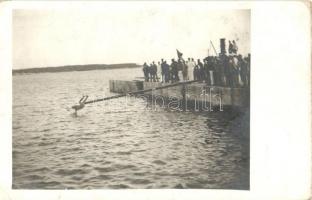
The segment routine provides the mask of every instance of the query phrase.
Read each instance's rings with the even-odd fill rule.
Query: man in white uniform
[[[192,58],[188,58],[188,60],[186,64],[187,64],[188,68],[188,80],[194,80],[193,73],[194,68],[196,64],[193,58],[191,59]]]
[[[163,81],[162,78],[161,72],[162,72],[161,68],[161,64],[159,61],[157,64],[157,75],[156,73],[157,82],[162,82]]]

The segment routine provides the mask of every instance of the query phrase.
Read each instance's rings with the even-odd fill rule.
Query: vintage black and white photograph
[[[96,9],[12,9],[12,189],[225,189],[250,190],[250,75],[251,63],[250,40],[250,27],[251,9],[214,9],[204,4],[187,4],[171,2],[156,4],[143,4],[139,2],[133,2],[126,4],[109,2],[107,6]]]

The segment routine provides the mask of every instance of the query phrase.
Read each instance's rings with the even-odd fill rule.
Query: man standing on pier
[[[231,54],[233,53],[233,45],[229,39],[229,42],[228,53]]]
[[[162,81],[161,80],[162,83],[165,82],[165,71],[164,67],[165,67],[164,63],[164,59],[161,59],[161,65],[160,63],[161,69],[160,67],[161,71],[161,79]]]
[[[157,67],[154,61],[153,61],[150,67],[151,69],[150,68],[151,74],[151,76],[152,82],[156,82],[157,71]]]
[[[184,60],[183,59],[179,59],[178,63],[179,79],[180,80],[181,80],[185,81],[187,78],[187,66]]]
[[[188,70],[187,75],[187,80],[193,80],[193,76],[192,76],[194,68],[195,67],[194,62],[191,61],[191,57],[190,59],[189,57],[186,63],[187,67],[187,72]]]
[[[168,83],[170,79],[170,66],[165,62],[167,61],[163,61],[162,66],[162,70],[164,71],[162,71],[164,78],[163,82],[164,81],[166,83]]]
[[[172,82],[176,82],[179,81],[178,70],[178,63],[173,59],[172,58],[171,69],[171,73],[172,75],[171,80]]]
[[[196,65],[196,61],[195,63],[194,58],[191,58],[190,67],[191,65],[191,70],[194,70],[194,69]],[[191,80],[195,80],[194,76],[191,75],[193,74],[192,71],[191,72],[189,75],[190,75],[189,79]]]
[[[199,78],[200,82],[203,82],[206,78],[205,73],[204,66],[200,59],[198,59],[198,65],[197,63],[199,70]]]
[[[198,65],[195,65],[194,69],[193,70],[193,74],[194,80],[200,80],[199,75],[200,74]]]
[[[158,83],[159,82],[161,78],[161,63],[159,62],[158,61],[157,66],[156,73],[157,71],[156,75],[156,79]]]
[[[247,64],[243,58],[242,59],[242,55],[239,55],[238,58],[238,63],[240,79],[241,79],[243,87],[245,87],[247,84]]]
[[[232,52],[236,55],[238,51],[238,48],[236,44],[235,40],[232,41],[233,47]]]
[[[149,79],[149,71],[148,71],[149,69],[148,64],[147,66],[146,61],[143,65],[143,70],[145,81],[147,81],[148,83]]]

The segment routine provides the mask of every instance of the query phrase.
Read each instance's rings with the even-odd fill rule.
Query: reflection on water
[[[131,99],[124,106],[124,99],[115,99],[109,102],[104,102],[88,105],[79,113],[78,117],[73,116],[70,107],[77,102],[83,94],[88,94],[90,99],[109,95],[108,79],[131,79],[141,75],[141,69],[121,69],[116,70],[18,75],[13,77],[13,189],[88,189],[125,188],[212,188],[235,189],[249,189],[249,114],[228,113],[222,112],[208,113],[172,112],[160,109],[153,111],[145,108],[146,102],[139,99]]]

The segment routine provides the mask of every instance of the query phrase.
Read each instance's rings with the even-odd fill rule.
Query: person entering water
[[[71,107],[75,110],[75,113],[73,114],[77,115],[77,111],[83,108],[84,108],[86,100],[88,99],[88,95],[84,96],[79,100],[79,105],[75,105]]]

